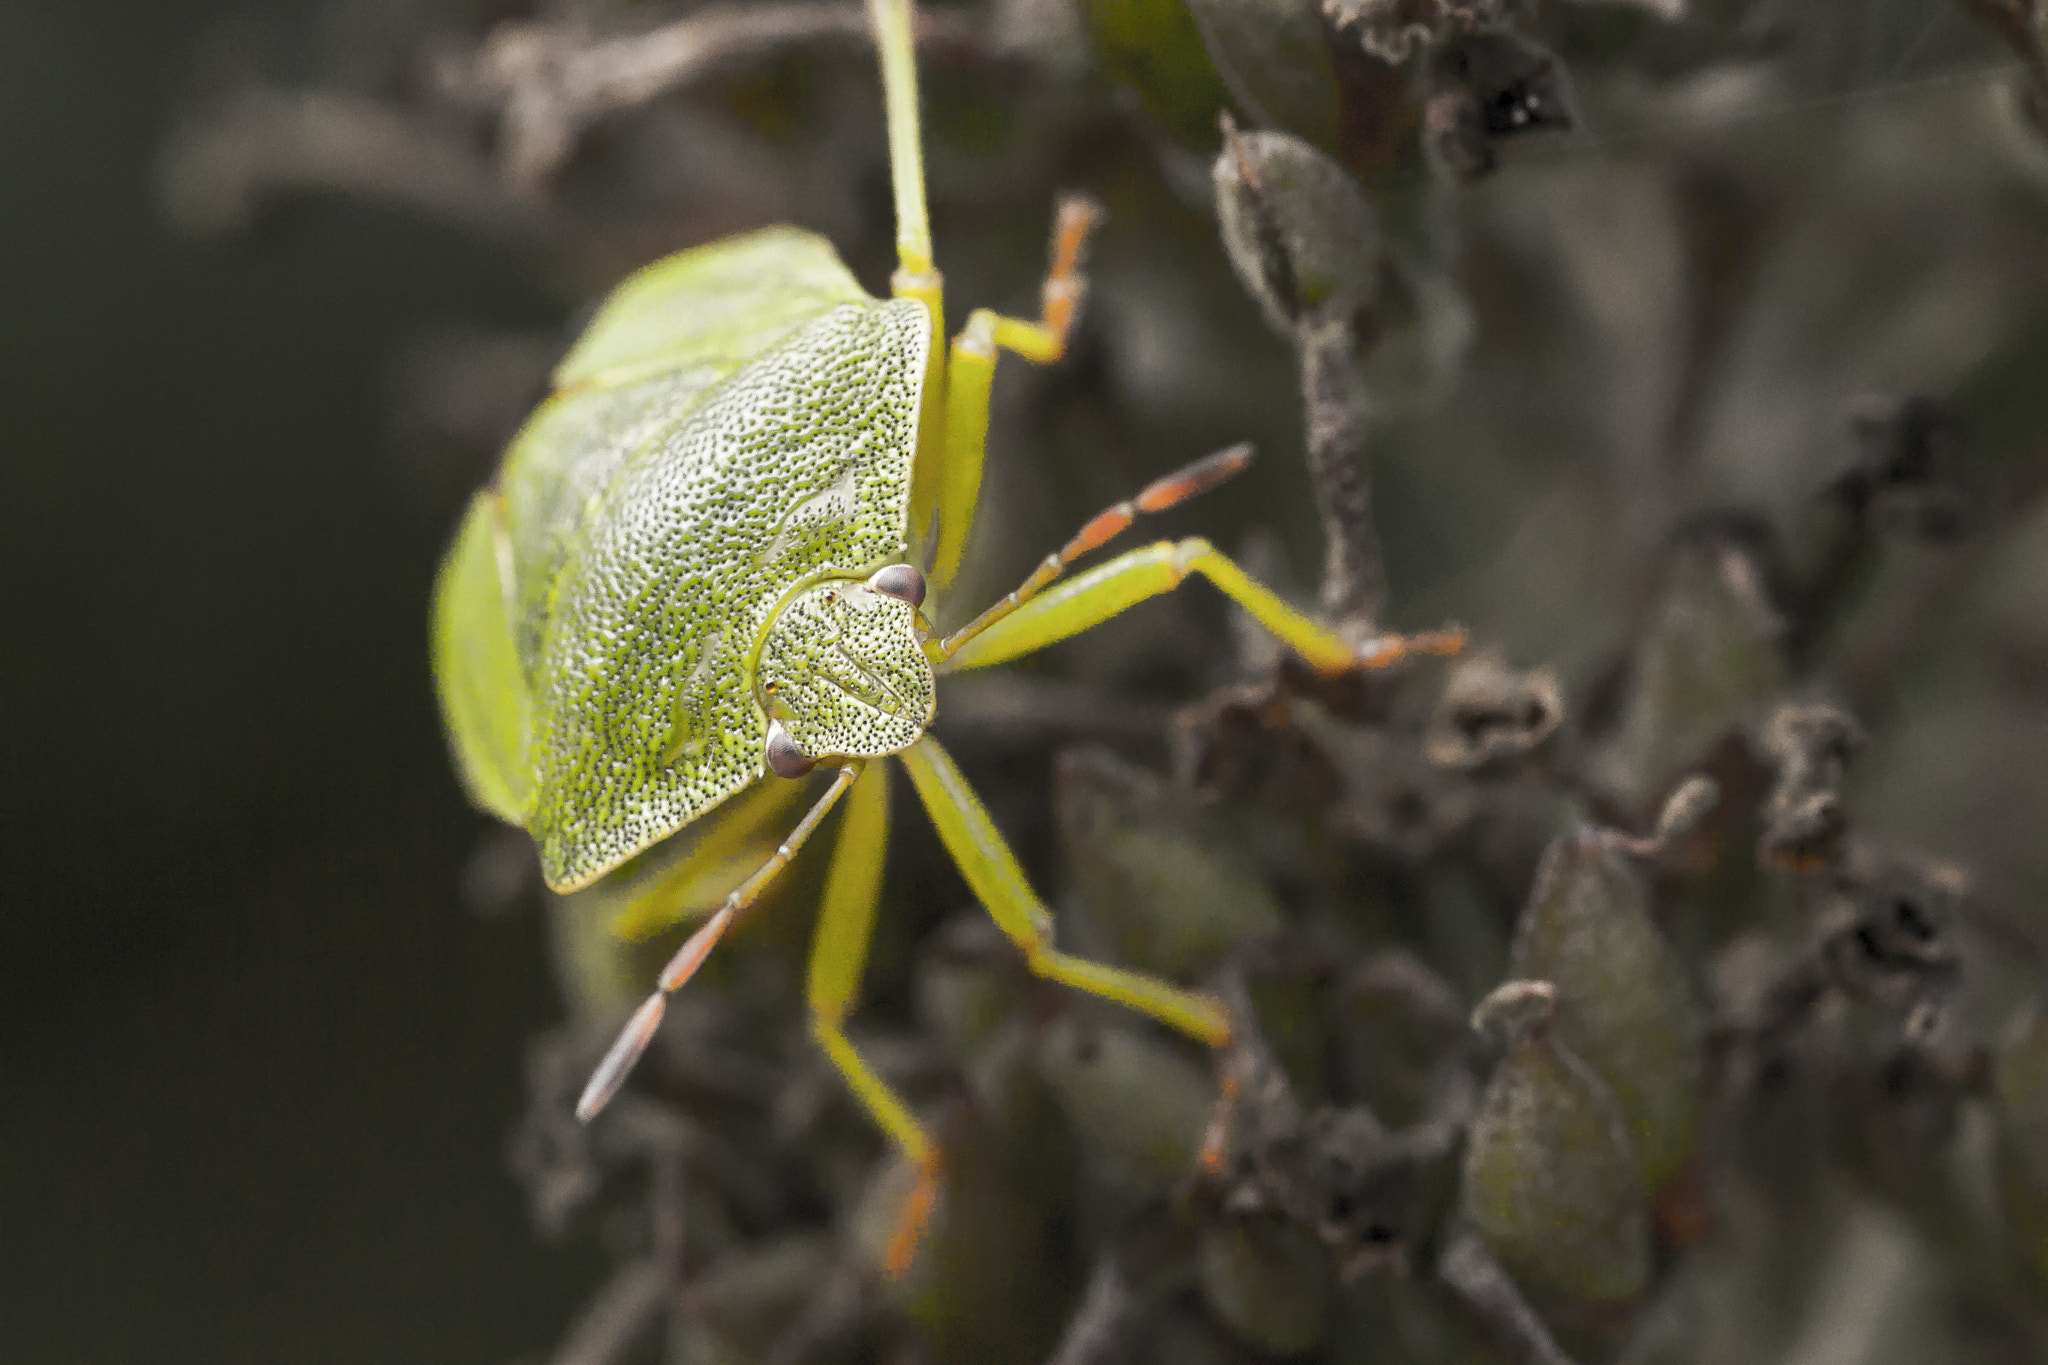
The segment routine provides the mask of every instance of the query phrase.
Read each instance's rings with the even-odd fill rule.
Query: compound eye
[[[765,746],[765,762],[769,770],[778,776],[787,779],[797,779],[809,775],[814,769],[817,762],[805,754],[780,721],[771,721]]]
[[[925,578],[919,570],[908,564],[895,564],[880,569],[867,580],[867,587],[878,594],[908,603],[914,608],[921,607],[927,591]]]

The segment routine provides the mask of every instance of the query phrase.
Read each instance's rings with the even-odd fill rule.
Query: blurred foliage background
[[[878,291],[893,249],[878,87],[857,7],[335,0],[268,6],[88,0],[0,8],[0,304],[9,562],[0,1139],[0,1354],[13,1361],[1365,1361],[1966,1362],[2048,1360],[2048,1029],[2041,1016],[2048,884],[2048,175],[2042,15],[2024,0],[1451,4],[1430,0],[1006,0],[927,7],[922,42],[935,233],[954,303],[1030,312],[1055,196],[1078,188],[1107,206],[1076,351],[1056,368],[1002,367],[985,506],[958,605],[994,598],[1092,511],[1208,449],[1254,440],[1254,472],[1172,515],[1352,631],[1466,626],[1468,658],[1339,684],[1304,676],[1196,586],[1014,669],[946,687],[938,723],[1079,948],[1221,989],[1249,1022],[1221,1174],[1193,1178],[1218,1065],[1146,1027],[1025,982],[903,802],[859,1038],[950,1135],[957,1177],[923,1268],[891,1286],[869,1254],[899,1176],[806,1040],[797,982],[815,877],[799,871],[680,1004],[644,1077],[588,1132],[566,1114],[596,1049],[670,937],[628,949],[603,933],[616,902],[544,897],[524,844],[465,810],[448,769],[424,660],[426,592],[444,538],[596,297],[662,252],[773,221],[820,229]]]

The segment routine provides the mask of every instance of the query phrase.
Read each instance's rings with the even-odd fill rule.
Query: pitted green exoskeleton
[[[879,891],[887,813],[885,755],[897,755],[966,881],[1037,973],[1138,1009],[1212,1045],[1230,1035],[1214,1000],[1145,975],[1072,957],[1054,948],[1050,920],[971,787],[931,736],[936,675],[1003,662],[1085,629],[1201,573],[1321,669],[1373,666],[1456,638],[1378,639],[1361,650],[1297,613],[1200,538],[1143,546],[1054,586],[1069,565],[1131,524],[1235,473],[1249,457],[1240,447],[1196,463],[1096,517],[1017,589],[954,634],[938,638],[922,608],[956,574],[978,500],[991,376],[999,347],[1043,363],[1060,358],[1082,289],[1077,260],[1094,212],[1079,201],[1062,207],[1039,321],[975,311],[948,347],[925,213],[909,0],[871,0],[887,103],[901,258],[890,300],[868,297],[821,238],[778,227],[670,256],[622,283],[554,374],[554,391],[515,438],[496,481],[474,499],[441,572],[434,611],[435,673],[461,776],[477,804],[533,834],[546,882],[559,892],[585,887],[707,816],[767,819],[787,807],[763,790],[827,767],[833,778],[795,827],[680,948],[593,1078],[578,1109],[586,1119],[605,1106],[653,1035],[667,1000],[843,797],[846,805],[820,912],[807,986],[816,1037],[860,1099],[922,1174],[889,1259],[905,1265],[938,1190],[939,1153],[915,1118],[852,1049],[842,1027],[857,993]]]
[[[862,584],[833,580],[801,590],[776,613],[764,639],[754,671],[771,728],[765,754],[771,770],[784,777],[802,776],[811,765],[808,755],[871,757],[897,752],[914,744],[934,715],[934,674],[919,634],[917,610],[925,596],[922,578],[910,565],[888,565]]]

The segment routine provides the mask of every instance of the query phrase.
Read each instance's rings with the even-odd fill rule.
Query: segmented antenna
[[[850,788],[863,766],[858,760],[841,766],[831,786],[812,807],[773,855],[726,898],[718,911],[692,934],[661,972],[656,989],[634,1013],[587,1083],[575,1110],[580,1121],[589,1122],[611,1101],[651,1042],[665,1014],[667,998],[693,976],[734,921],[787,864],[840,797]]]
[[[968,642],[1011,614],[1064,574],[1075,560],[1100,547],[1129,527],[1140,515],[1158,513],[1209,490],[1242,471],[1254,458],[1251,443],[1240,443],[1204,457],[1145,486],[1135,497],[1119,502],[1097,514],[1059,550],[1047,556],[1022,585],[930,649],[935,661],[945,660]]]

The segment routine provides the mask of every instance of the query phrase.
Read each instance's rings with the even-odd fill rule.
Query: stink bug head
[[[755,671],[763,712],[781,724],[803,755],[811,759],[879,756],[904,750],[919,739],[934,712],[935,690],[931,664],[924,651],[916,606],[859,580],[834,579],[806,588],[784,605],[769,626]]]

